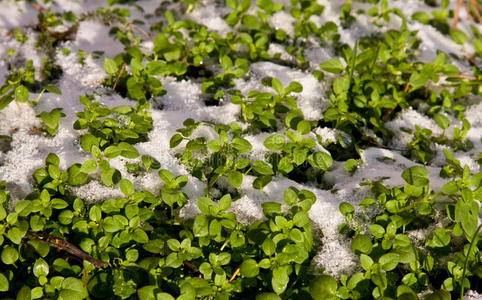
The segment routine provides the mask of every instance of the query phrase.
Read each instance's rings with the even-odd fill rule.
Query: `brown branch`
[[[184,261],[183,263],[188,267],[195,271],[197,270],[197,267],[193,264],[188,261]]]
[[[233,274],[229,280],[230,284],[232,282],[239,272],[240,270],[240,268],[238,267]]]
[[[460,74],[459,75],[447,76],[449,78],[457,78],[464,79],[473,80],[477,80],[477,77],[468,75]]]
[[[470,12],[470,11],[464,2],[463,1],[461,5],[462,5],[465,9],[467,12],[468,18],[473,22],[474,20]]]
[[[22,109],[18,101],[15,101],[16,104],[18,109],[21,111],[22,111]]]
[[[468,61],[472,66],[477,66],[477,62],[472,58],[467,56],[464,56],[464,60]]]
[[[42,9],[42,7],[37,4],[31,3],[31,6],[38,11],[41,11]]]
[[[141,27],[135,24],[131,23],[130,25],[134,28],[135,28],[145,35],[149,40],[152,40],[152,38],[149,33],[148,33]]]
[[[471,4],[475,6],[476,8],[477,9],[482,10],[482,4],[480,4],[475,0],[471,0]]]
[[[108,266],[108,263],[94,258],[81,250],[72,244],[60,238],[55,237],[47,233],[39,232],[41,233],[28,231],[28,235],[29,234],[36,237],[39,241],[48,245],[56,248],[60,250],[63,250],[81,259],[89,262],[96,266],[104,267]]]
[[[370,140],[367,141],[369,145],[370,144],[384,149],[390,150],[399,151],[406,151],[403,149],[399,149],[386,146],[370,139]]]
[[[87,271],[84,267],[84,288],[88,287],[87,286]]]
[[[409,86],[410,86],[410,82],[407,82],[403,90],[405,93],[408,92]]]
[[[113,91],[115,91],[115,89],[125,68],[126,64],[124,62],[121,67],[121,69],[117,77],[113,87],[112,90]]]
[[[453,23],[451,27],[452,29],[456,29],[459,17],[459,13],[460,7],[463,3],[462,0],[457,0],[457,1],[454,14],[454,18]]]
[[[386,122],[387,121],[389,117],[398,106],[398,105],[394,107],[389,110],[384,114],[382,118],[382,122]]]
[[[479,5],[476,1],[477,0],[472,0],[470,1],[472,8],[472,9],[475,15],[476,16],[479,23],[482,23],[482,18],[479,12],[479,8],[480,9],[482,10],[482,5],[480,8]],[[466,5],[465,7],[468,13],[470,17],[470,13],[469,10]]]

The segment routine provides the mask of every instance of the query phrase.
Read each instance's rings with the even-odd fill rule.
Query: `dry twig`
[[[121,69],[119,73],[113,86],[112,91],[115,91],[116,85],[117,87],[118,81],[119,81],[121,76],[124,71],[126,65],[124,62],[121,67]]]
[[[60,238],[51,235],[47,233],[39,232],[35,232],[29,231],[28,234],[36,237],[39,241],[48,245],[56,248],[60,250],[63,250],[81,259],[89,262],[96,266],[104,267],[108,266],[108,263],[97,259],[87,254],[72,244]]]
[[[232,282],[239,272],[240,270],[240,268],[238,267],[233,274],[229,280],[230,284]]]

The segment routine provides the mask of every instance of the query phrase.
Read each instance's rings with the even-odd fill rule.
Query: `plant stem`
[[[459,13],[460,7],[462,4],[462,0],[457,0],[456,6],[455,8],[453,24],[452,23],[451,29],[456,29],[459,17]]]
[[[349,78],[349,85],[351,89],[352,80],[355,66],[357,51],[357,49],[358,41],[356,39],[354,46],[354,48],[352,52],[352,59],[350,71]]]
[[[479,231],[482,226],[482,224],[480,224],[475,232],[472,237],[471,243],[470,243],[469,247],[465,261],[464,266],[462,277],[461,286],[460,296],[460,300],[463,300],[464,290],[464,281],[465,279],[468,262],[468,261],[472,247]]]
[[[46,90],[45,88],[43,89],[42,90],[36,99],[33,103],[34,105],[38,103],[39,100],[43,94]]]
[[[28,235],[29,234],[36,237],[38,241],[61,250],[63,250],[81,259],[89,262],[96,266],[101,267],[107,267],[109,263],[96,259],[89,255],[84,252],[72,244],[62,239],[43,232],[36,232],[28,231]]]

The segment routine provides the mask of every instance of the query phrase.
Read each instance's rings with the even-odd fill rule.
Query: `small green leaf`
[[[290,187],[291,188],[286,189],[284,193],[284,201],[287,205],[291,206],[295,206],[297,204],[298,196],[294,188]]]
[[[209,141],[207,144],[207,148],[212,151],[216,152],[221,150],[222,148],[222,144],[220,140],[217,140],[216,139]]]
[[[242,24],[251,30],[255,30],[259,29],[261,25],[260,24],[255,16],[246,14],[246,15],[243,16],[242,20]]]
[[[335,74],[340,74],[345,68],[342,64],[338,59],[331,59],[324,62],[320,65],[320,68],[325,71]]]
[[[243,180],[243,176],[241,172],[237,171],[230,171],[228,174],[228,179],[231,184],[233,187],[238,188],[241,184]]]
[[[279,134],[274,134],[270,136],[264,141],[264,146],[268,149],[272,151],[281,151],[285,143],[285,137]]]
[[[274,289],[275,293],[279,294],[283,293],[286,289],[288,285],[289,279],[289,277],[287,273],[285,268],[279,267],[272,270],[272,280],[271,280],[273,291]]]
[[[281,159],[278,164],[278,170],[286,174],[290,173],[294,168],[293,165],[290,160],[289,157],[286,156],[282,158]]]
[[[90,220],[91,220],[95,222],[99,222],[102,218],[102,212],[101,208],[97,205],[95,205],[90,208],[89,215]]]
[[[246,259],[248,260],[244,260],[240,267],[240,271],[241,275],[249,278],[257,276],[259,273],[259,268],[257,262],[253,259]]]
[[[7,278],[6,278],[4,274],[0,273],[0,292],[4,292],[9,290],[9,282]]]
[[[253,169],[257,172],[263,175],[273,175],[274,173],[272,169],[267,163],[263,161],[258,160],[253,163]]]
[[[433,245],[436,247],[443,247],[447,246],[450,242],[451,238],[449,234],[448,235],[445,229],[446,228],[437,228],[434,233],[434,235],[432,239],[433,241]]]
[[[21,85],[19,85],[15,90],[15,100],[19,102],[27,102],[29,99],[29,92],[25,86]]]
[[[342,215],[346,216],[353,213],[354,211],[354,206],[352,204],[345,202],[341,202],[339,206],[339,209],[342,214]]]
[[[109,187],[113,187],[118,183],[121,178],[121,174],[117,169],[109,168],[105,170],[104,169],[101,175],[101,179],[104,184]]]
[[[449,195],[451,195],[456,194],[459,189],[456,182],[455,181],[451,181],[446,183],[442,186],[442,193]]]
[[[430,17],[428,13],[423,11],[420,11],[413,14],[412,15],[412,19],[413,19],[423,24],[428,24],[430,20]]]
[[[41,258],[38,258],[35,263],[33,267],[33,272],[36,277],[45,276],[47,276],[49,272],[49,266],[46,261]]]
[[[73,277],[66,277],[62,282],[62,288],[59,295],[58,300],[68,300],[79,299],[79,300],[87,297],[88,295],[86,288],[84,288],[83,283],[81,280]]]
[[[383,238],[383,237],[385,233],[385,229],[381,225],[375,224],[373,224],[369,226],[370,233],[377,238]]]
[[[252,145],[246,140],[242,138],[234,138],[232,141],[232,145],[238,152],[238,154],[243,154],[248,152],[251,151],[252,147]]]
[[[81,171],[81,167],[80,164],[74,164],[68,169],[68,173],[69,177],[68,181],[70,185],[75,186],[85,183],[89,175]]]
[[[125,142],[122,142],[118,144],[117,148],[121,151],[120,155],[126,158],[130,158],[131,159],[137,158],[139,155],[139,153],[136,148],[129,144]]]
[[[116,64],[112,59],[106,58],[104,60],[104,65],[103,63],[104,70],[108,75],[113,76],[117,74],[118,70],[118,68]]]
[[[259,189],[262,190],[265,186],[271,182],[272,178],[271,176],[258,176],[253,182],[253,186],[255,189]]]
[[[225,55],[220,58],[221,67],[222,66],[224,70],[229,71],[233,65],[233,63],[231,59],[228,55]]]
[[[134,186],[130,180],[124,178],[120,180],[120,188],[122,192],[125,196],[128,196],[134,193]]]
[[[303,121],[298,122],[297,126],[297,130],[299,134],[304,135],[308,134],[311,130],[311,126],[309,122],[305,120],[301,120]]]
[[[423,187],[429,184],[428,173],[427,169],[425,167],[419,166],[413,166],[403,171],[402,176],[403,179],[408,183],[416,186]]]
[[[48,91],[48,92],[53,93],[60,95],[62,95],[61,90],[59,88],[52,84],[48,84],[43,87],[43,88]]]
[[[232,200],[230,195],[228,194],[226,195],[224,195],[219,201],[218,206],[220,210],[224,211],[228,210],[231,206],[231,204]]]
[[[203,237],[208,235],[209,233],[209,219],[205,216],[207,215],[200,214],[195,218],[193,226],[193,232],[196,237]]]
[[[143,244],[147,243],[149,240],[149,238],[147,234],[144,230],[140,228],[136,228],[132,234],[132,238],[138,243]]]
[[[350,87],[350,82],[349,77],[345,75],[345,76],[335,79],[334,83],[333,84],[333,90],[336,95],[340,95],[340,94],[348,92],[348,91]]]
[[[83,135],[81,139],[81,145],[84,150],[88,152],[92,152],[91,151],[92,146],[98,146],[99,144],[99,140],[93,135],[89,133],[84,135]]]
[[[329,169],[333,163],[333,160],[330,154],[329,154],[325,152],[319,151],[314,153],[313,158],[315,163],[318,168],[325,171]]]
[[[160,162],[151,156],[147,155],[143,155],[141,158],[141,160],[143,164],[146,169],[146,171],[148,171],[152,168],[153,169],[159,169],[161,166]]]
[[[466,43],[468,39],[468,37],[466,33],[458,29],[451,29],[450,32],[450,36],[455,43],[462,45]]]
[[[358,167],[358,162],[354,159],[350,158],[345,162],[344,167],[349,173],[354,173]]]
[[[94,160],[92,159],[90,159],[86,161],[81,165],[80,171],[87,174],[93,172],[97,169],[97,162]]]
[[[281,214],[281,204],[276,202],[264,202],[263,204],[262,202],[262,207],[264,215],[268,217],[274,215]]]
[[[382,269],[386,271],[390,271],[397,267],[399,260],[399,255],[395,253],[385,253],[387,254],[383,254],[379,259],[379,263],[382,267]]]
[[[175,148],[177,146],[182,142],[183,138],[181,134],[176,134],[172,136],[170,140],[170,148]]]
[[[271,238],[266,238],[262,244],[261,246],[264,253],[268,256],[270,256],[275,253],[276,249],[276,245]]]
[[[301,93],[303,91],[303,87],[299,82],[293,81],[291,82],[290,83],[288,87],[290,91],[297,93]]]
[[[213,202],[210,198],[206,197],[201,197],[196,200],[198,207],[202,213],[209,215],[211,212],[210,207],[214,206],[214,204]]]
[[[282,300],[282,298],[276,294],[274,293],[261,293],[263,294],[258,294],[255,299],[256,300]]]
[[[337,291],[338,285],[336,281],[332,276],[326,275],[317,276],[310,282],[309,291],[312,297],[317,300],[320,299],[328,299],[335,296]]]
[[[359,234],[353,240],[351,246],[352,252],[356,254],[360,253],[369,254],[372,250],[373,246],[371,240],[368,236]]]
[[[434,120],[438,126],[445,130],[450,124],[450,123],[449,119],[445,116],[437,113],[437,114],[434,115]]]
[[[19,255],[17,251],[14,247],[10,246],[6,246],[3,250],[1,254],[1,259],[3,263],[8,265],[10,264],[14,264],[18,259]]]
[[[364,270],[369,271],[374,262],[372,258],[369,256],[365,254],[361,254],[360,257],[360,261],[362,266]]]
[[[16,300],[31,300],[32,298],[32,294],[31,290],[27,285],[23,285],[21,289],[17,292],[16,296]]]

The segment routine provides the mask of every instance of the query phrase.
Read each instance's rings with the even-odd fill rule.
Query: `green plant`
[[[440,193],[431,193],[429,187],[428,171],[424,167],[416,166],[404,170],[401,177],[407,182],[403,188],[388,188],[378,182],[368,182],[376,196],[376,199],[366,198],[358,204],[363,207],[377,207],[381,211],[373,216],[366,232],[364,228],[356,226],[356,220],[360,220],[360,215],[356,214],[353,205],[346,203],[340,204],[340,211],[346,216],[353,231],[346,231],[347,223],[339,229],[353,234],[351,248],[354,253],[359,255],[364,271],[349,277],[340,278],[344,287],[337,290],[342,298],[363,297],[364,293],[371,293],[374,297],[387,296],[391,297],[406,294],[415,295],[436,282],[440,282],[443,288],[432,295],[447,295],[446,290],[456,292],[460,289],[459,295],[463,295],[464,288],[469,288],[471,284],[466,275],[474,273],[480,264],[476,254],[479,250],[473,247],[479,237],[478,206],[475,201],[482,196],[480,187],[481,173],[471,176],[468,166],[464,168],[460,178],[455,178],[444,185]],[[422,241],[414,242],[410,233],[428,226],[435,226],[433,233],[423,237]],[[463,245],[453,239],[463,236]],[[441,220],[449,223],[443,227],[439,225]],[[416,245],[423,245],[423,251]],[[442,264],[436,262],[443,260]]]
[[[52,136],[54,136],[57,132],[59,128],[59,122],[61,117],[65,117],[65,113],[64,115],[59,108],[55,108],[49,112],[43,112],[37,116],[42,119],[42,120],[46,128],[47,133]]]
[[[17,183],[0,182],[0,292],[4,298],[31,299],[260,299],[447,299],[462,298],[466,289],[477,290],[477,282],[482,276],[479,205],[482,200],[481,173],[462,165],[451,151],[469,151],[474,145],[467,107],[480,99],[482,73],[477,65],[481,46],[479,29],[472,23],[470,33],[448,27],[448,19],[456,15],[445,0],[430,15],[418,12],[412,17],[423,23],[438,24],[459,44],[472,43],[475,55],[457,60],[456,55],[439,52],[431,63],[419,56],[417,32],[409,31],[402,10],[389,8],[386,0],[357,0],[378,6],[352,11],[353,0],[341,2],[339,19],[320,24],[325,7],[314,1],[231,0],[216,2],[216,11],[226,11],[227,32],[220,33],[189,19],[191,11],[203,3],[196,0],[179,0],[161,3],[151,14],[135,1],[111,0],[108,5],[119,4],[78,15],[58,10],[53,2],[32,3],[39,12],[34,32],[41,68],[35,69],[31,60],[24,63],[21,50],[9,49],[5,59],[7,77],[0,90],[0,110],[14,101],[36,104],[45,91],[61,94],[53,84],[63,69],[56,64],[57,53],[69,54],[73,49],[70,44],[81,21],[101,22],[110,28],[109,34],[125,46],[120,54],[74,50],[82,69],[89,66],[89,58],[100,59],[107,76],[103,84],[121,96],[135,100],[135,105],[110,107],[101,103],[105,88],[79,98],[84,107],[73,126],[81,136],[73,144],[93,157],[71,165],[52,152],[46,157],[44,165],[33,172],[32,192],[24,197],[11,197],[7,187]],[[313,192],[288,187],[280,200],[272,190],[287,182],[282,176],[322,193],[332,192],[336,199],[345,196],[323,179],[326,174],[333,178],[350,174],[352,181],[364,178],[372,158],[368,146],[384,150],[378,161],[403,166],[385,151],[400,151],[410,159],[422,162],[402,171],[403,186],[387,186],[382,180],[361,180],[361,189],[372,194],[358,203],[341,203],[339,209],[347,221],[338,228],[359,260],[354,269],[336,277],[326,275],[314,256],[323,248],[323,232],[312,223],[310,209],[317,201]],[[149,101],[162,102],[165,91],[161,83],[166,75],[200,86],[205,105],[227,105],[225,99],[239,107],[239,123],[220,124],[187,118],[169,141],[180,170],[169,169],[147,153],[141,155],[135,144],[148,141],[156,117],[162,117],[162,104],[150,107]],[[306,120],[297,102],[304,87],[294,80],[284,87],[279,78],[269,77],[261,80],[267,91],[251,90],[246,95],[233,88],[243,81],[257,79],[249,64],[263,59],[314,75],[323,84],[329,84],[329,105],[322,118]],[[400,128],[411,137],[404,150],[390,148],[399,141],[384,125],[408,107],[435,121],[442,134],[416,125],[414,129]],[[341,43],[351,25],[365,12],[380,29],[360,38],[352,47]],[[271,198],[260,205],[263,214],[253,223],[242,222],[238,211],[253,194]],[[92,180],[101,182],[118,196],[90,201],[81,198],[83,186]],[[62,111],[59,107],[39,114],[49,136],[58,132]],[[25,135],[12,126],[0,139],[0,150],[5,153]],[[271,26],[275,13],[285,21],[285,13],[290,13],[295,35]],[[320,46],[336,56],[315,67],[308,59]],[[431,164],[435,144],[444,145],[445,165]],[[403,20],[399,30],[383,29],[395,14]],[[12,36],[28,48],[25,28],[16,28]],[[190,181],[201,180],[205,196],[189,200],[189,195],[200,186]],[[444,184],[434,184],[434,172],[439,167]],[[482,153],[471,151],[469,157],[481,165]],[[0,156],[0,164],[11,164],[9,154]],[[147,177],[154,189],[144,190],[141,185]],[[248,178],[259,191],[248,191]],[[258,149],[260,135],[264,140],[265,150]],[[270,54],[273,49],[285,48],[285,53]],[[29,95],[39,92],[35,101]],[[464,65],[462,74],[456,66]]]
[[[267,77],[262,79],[262,85],[270,87],[276,92],[275,96],[271,93],[265,93],[257,91],[250,91],[246,97],[242,95],[239,91],[232,91],[233,96],[232,96],[230,101],[235,104],[241,105],[241,114],[244,122],[249,122],[254,129],[258,128],[262,130],[270,131],[277,130],[277,119],[292,110],[297,108],[296,99],[289,94],[294,93],[301,93],[303,89],[300,83],[293,81],[287,87],[283,87],[282,83],[277,78]],[[293,110],[298,112],[298,110]]]
[[[195,295],[202,297],[254,296],[263,292],[290,295],[307,288],[297,277],[311,279],[306,270],[313,243],[312,225],[307,213],[316,199],[311,192],[290,188],[285,191],[284,200],[289,209],[287,213],[282,212],[280,203],[267,202],[262,207],[267,220],[246,226],[238,222],[234,214],[225,212],[230,208],[232,199],[228,194],[221,197],[217,205],[208,197],[199,198],[197,202],[201,213],[196,217],[192,226],[179,224],[175,213],[185,202],[178,203],[178,208],[172,207],[171,196],[179,188],[187,183],[185,175],[175,178],[166,170],[161,170],[160,175],[165,182],[160,198],[145,191],[135,191],[133,184],[124,178],[120,182],[120,189],[126,197],[108,200],[100,204],[88,204],[80,199],[72,197],[68,190],[68,174],[59,170],[59,158],[51,153],[46,160],[46,167],[36,171],[34,175],[38,191],[16,205],[14,213],[7,215],[6,206],[10,198],[2,182],[0,194],[0,216],[4,221],[2,229],[6,239],[2,238],[0,288],[3,292],[17,294],[30,293],[32,297],[53,296],[81,299],[88,296],[104,297],[112,292],[114,296],[125,298],[136,294],[140,297],[155,294],[161,289],[163,298],[179,295]],[[76,260],[60,258],[57,251],[50,251],[50,246],[72,255]],[[21,280],[32,275],[35,280]],[[20,266],[24,272],[14,272]],[[318,281],[311,286],[319,286],[322,282]],[[185,271],[180,270],[181,265],[187,267]]]
[[[209,187],[212,187],[220,177],[226,176],[231,184],[236,188],[241,185],[243,178],[243,170],[246,170],[250,163],[249,159],[240,156],[249,152],[252,148],[251,144],[246,140],[240,137],[241,133],[241,129],[237,123],[232,123],[228,126],[219,124],[214,125],[214,129],[218,135],[218,139],[213,139],[208,141],[203,137],[191,138],[191,135],[197,127],[213,125],[205,122],[201,122],[195,123],[193,119],[188,119],[184,121],[185,128],[176,130],[180,132],[171,137],[170,144],[171,148],[177,147],[183,140],[187,140],[184,151],[175,155],[180,159],[181,163],[187,166],[190,173],[199,179],[207,182]],[[227,133],[231,133],[231,138]],[[245,173],[249,173],[249,168]]]
[[[326,171],[333,164],[333,159],[329,153],[315,150],[316,145],[316,141],[311,138],[305,136],[311,132],[311,126],[310,122],[303,120],[301,112],[297,110],[291,110],[286,117],[287,128],[296,128],[296,132],[291,130],[285,131],[285,136],[278,134],[270,135],[264,142],[265,147],[275,153],[270,154],[267,160],[273,165],[273,169],[297,181],[306,182],[321,182],[320,172]]]

